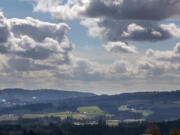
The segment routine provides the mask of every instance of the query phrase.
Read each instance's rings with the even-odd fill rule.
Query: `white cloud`
[[[100,38],[106,35],[104,34],[106,33],[104,33],[106,29],[104,28],[106,27],[101,27],[97,24],[100,22],[100,19],[86,19],[81,21],[81,25],[82,25],[86,26],[89,30],[89,35],[95,38],[97,37],[101,37]]]
[[[161,37],[163,35],[158,31],[152,31],[152,33],[154,36],[158,36]]]
[[[135,32],[144,32],[145,30],[143,27],[136,24],[129,24],[127,28],[127,32],[123,32],[122,36],[125,37],[129,37],[130,36]]]
[[[173,37],[180,38],[180,27],[179,27],[175,24],[173,23],[169,23],[171,24],[161,24],[160,27],[170,33]]]
[[[0,30],[6,28],[8,34],[3,42],[0,43],[0,76],[4,78],[11,78],[12,83],[6,85],[11,86],[19,85],[18,86],[27,87],[29,81],[35,87],[39,88],[38,83],[47,88],[53,86],[59,87],[60,82],[63,88],[70,88],[67,83],[71,82],[72,86],[79,87],[75,83],[84,88],[89,86],[88,85],[94,82],[94,87],[98,86],[98,83],[106,83],[106,85],[113,86],[111,84],[118,86],[128,82],[134,81],[139,82],[143,79],[144,81],[149,79],[156,80],[160,79],[162,81],[166,78],[180,78],[179,74],[180,72],[180,44],[176,45],[173,50],[162,51],[148,50],[145,55],[139,54],[135,46],[119,41],[115,42],[108,42],[105,46],[106,50],[110,52],[119,53],[113,63],[100,63],[86,59],[77,57],[72,54],[73,45],[66,35],[69,29],[70,29],[68,25],[63,23],[56,24],[39,21],[32,18],[20,19],[8,19],[4,17],[1,12],[0,23],[3,26]],[[144,31],[143,26],[130,23],[127,28],[127,32],[131,34],[135,31]],[[81,22],[85,25],[96,27],[96,24],[90,23],[91,20],[85,20],[85,22]],[[154,32],[155,35],[159,35],[158,32]],[[94,29],[97,34],[99,30]],[[99,31],[104,31],[104,28]],[[47,84],[42,83],[47,81]],[[5,81],[2,80],[0,83]],[[126,55],[131,54],[133,55]]]
[[[34,11],[37,12],[37,11],[46,12],[50,13],[54,18],[61,20],[70,20],[81,17],[81,12],[82,12],[86,9],[86,5],[90,2],[87,0],[67,0],[67,2],[66,2],[63,0],[33,0],[37,3],[36,4],[34,7]]]
[[[18,19],[8,19],[0,12],[0,34],[3,33],[0,37],[0,80],[0,84],[6,82],[2,80],[2,78],[11,81],[12,83],[6,84],[9,86],[18,86],[27,87],[28,85],[36,87],[57,88],[71,89],[86,88],[89,86],[97,87],[100,83],[103,87],[112,88],[112,85],[119,89],[119,85],[122,88],[131,87],[136,88],[143,82],[147,81],[150,88],[153,84],[148,82],[152,79],[155,83],[159,82],[161,84],[171,83],[174,78],[180,80],[180,48],[178,43],[173,50],[162,51],[148,50],[145,55],[139,54],[135,46],[126,44],[128,40],[139,41],[159,41],[169,39],[174,37],[179,38],[180,36],[179,27],[174,24],[161,24],[160,20],[168,19],[180,13],[180,4],[179,0],[146,0],[88,0],[34,0],[34,11],[50,13],[55,19],[66,21],[76,19],[80,19],[81,24],[87,27],[89,31],[89,36],[98,37],[107,41],[106,50],[112,52],[119,54],[112,63],[100,63],[81,58],[75,57],[72,53],[73,45],[66,35],[70,28],[66,23],[50,23],[37,20],[32,18]],[[129,58],[124,58],[122,54],[133,54],[131,55],[124,55]],[[134,55],[138,53],[138,56]],[[126,84],[126,86],[121,86]]]
[[[132,53],[136,54],[137,52],[136,47],[134,46],[130,46],[123,42],[108,42],[106,46],[105,47],[107,51],[117,53],[121,53],[119,54],[123,53],[127,54]]]
[[[6,62],[6,67],[13,68],[19,71],[25,71],[23,72],[34,70],[51,70],[57,68],[59,65],[68,64],[71,62],[71,53],[73,46],[69,40],[66,35],[70,28],[67,24],[62,23],[56,24],[45,22],[40,21],[32,18],[20,19],[15,18],[11,19],[8,19],[4,17],[3,13],[1,13],[0,20],[0,25],[4,27],[0,27],[0,32],[5,36],[1,36],[2,39],[0,43],[0,54],[7,56],[8,60]],[[6,29],[6,33],[4,29]]]

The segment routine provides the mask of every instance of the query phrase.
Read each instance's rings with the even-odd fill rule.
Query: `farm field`
[[[104,115],[105,114],[99,107],[95,106],[91,106],[87,107],[78,107],[77,110],[78,112],[88,114],[92,114],[97,116],[100,115]]]
[[[101,116],[108,118],[111,118],[117,115],[113,114],[106,113],[97,106],[81,106],[77,108],[75,112],[70,111],[60,112],[51,113],[33,114],[26,114],[22,115],[22,118],[29,119],[36,118],[53,117],[58,117],[62,120],[64,120],[70,117],[77,120],[88,119],[92,119]],[[138,113],[142,114],[143,118],[150,116],[153,112],[148,110],[140,110],[133,108],[132,108],[127,105],[123,105],[119,107],[118,106],[118,111],[121,112],[125,112],[125,111],[134,113]],[[0,118],[1,122],[3,120],[7,120],[18,119],[16,115],[3,115],[5,116],[1,116]]]
[[[34,114],[24,114],[23,113],[22,118],[29,119],[37,118],[52,117],[58,117],[62,120],[64,120],[68,118],[69,117],[70,117],[77,120],[86,119],[91,119],[96,117],[103,116],[109,118],[114,116],[114,115],[103,112],[98,106],[85,106],[83,107],[78,107],[76,112],[67,111],[63,112],[50,113]],[[0,117],[0,121],[5,120],[10,120],[14,119],[17,120],[18,118],[18,116],[14,115],[5,115]]]
[[[69,111],[65,111],[67,112],[54,113],[42,114],[26,114],[22,117],[25,118],[35,118],[50,117],[58,117],[62,120],[67,119],[65,118],[72,117],[74,119],[81,119],[90,117],[84,114],[77,113],[73,113]]]
[[[118,110],[121,111],[130,111],[131,110],[127,105],[123,105],[119,107]]]
[[[126,105],[123,105],[119,107],[118,110],[121,111],[127,111],[136,113],[140,113],[145,117],[151,116],[150,115],[154,112],[147,110],[137,110],[133,108],[131,108]]]
[[[99,107],[95,106],[86,106],[88,107],[84,106],[86,107],[79,107],[77,108],[77,112],[66,111],[64,112],[55,113],[41,114],[25,114],[24,113],[23,118],[35,118],[50,117],[58,117],[62,120],[67,119],[65,118],[72,117],[74,119],[78,119],[76,120],[83,119],[89,119],[100,116],[111,117],[114,115],[104,113]]]

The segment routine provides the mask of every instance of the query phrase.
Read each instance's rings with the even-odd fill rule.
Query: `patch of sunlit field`
[[[123,105],[117,108],[119,109],[117,110],[122,111],[126,111],[136,113],[141,113],[142,115],[142,116],[146,117],[150,116],[153,112],[149,110],[139,110],[132,108],[128,107],[128,105]]]

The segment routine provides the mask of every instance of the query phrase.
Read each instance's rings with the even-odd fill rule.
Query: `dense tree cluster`
[[[1,122],[0,125],[0,135],[180,135],[180,120],[172,121],[166,121],[153,123],[151,122],[145,122],[125,123],[120,123],[116,126],[110,126],[106,125],[106,121],[102,120],[99,120],[97,124],[93,124],[77,125],[71,123],[70,120],[65,121],[61,121],[55,118],[45,118],[41,119],[21,119],[17,121],[5,122]]]

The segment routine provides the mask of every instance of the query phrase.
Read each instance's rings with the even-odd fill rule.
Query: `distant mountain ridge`
[[[11,114],[16,113],[14,114],[33,113],[42,113],[63,112],[68,111],[77,113],[77,108],[82,107],[94,107],[98,108],[106,114],[111,114],[115,120],[135,119],[158,120],[168,120],[180,118],[180,90],[173,91],[159,92],[145,92],[125,93],[117,95],[103,95],[99,96],[94,94],[88,93],[77,92],[69,91],[62,91],[46,89],[36,90],[12,89],[6,89],[0,91],[0,114]]]
[[[28,90],[15,88],[13,89],[6,89],[0,90],[0,99],[8,101],[13,101],[13,100],[18,102],[18,101],[22,103],[23,102],[35,103],[38,102],[52,102],[52,101],[68,99],[72,98],[85,97],[95,96],[95,94],[88,93],[82,92],[67,91],[48,89],[32,90]]]
[[[63,90],[49,89],[40,89],[32,90],[17,88],[8,88],[0,90],[0,94],[6,92],[13,92],[17,93],[18,92],[22,93],[23,91],[25,93],[30,92],[28,93],[32,92],[36,92],[34,93],[39,92],[48,92],[53,93],[51,92],[63,93],[67,93],[71,94],[69,93],[74,94],[87,95],[94,96],[95,94],[87,92],[83,92],[71,91]]]

